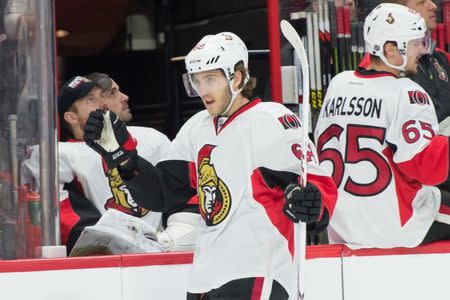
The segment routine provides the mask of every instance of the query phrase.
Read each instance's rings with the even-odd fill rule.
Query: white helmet
[[[424,38],[427,32],[427,28],[424,20],[417,12],[402,5],[390,3],[383,3],[374,8],[366,18],[364,24],[364,36],[366,51],[371,54],[380,57],[385,64],[397,70],[404,71],[407,63],[407,46],[409,41],[416,39]],[[403,58],[403,63],[400,67],[389,63],[384,55],[384,44],[389,41],[396,42],[400,53]]]
[[[242,62],[246,70],[248,69],[248,51],[246,46],[242,40],[235,34],[230,32],[222,32],[217,34],[204,36],[188,54],[185,59],[186,69],[189,75],[205,71],[220,69],[224,72],[229,84],[232,95],[228,106],[222,114],[226,114],[230,109],[235,98],[241,92],[242,88],[237,91],[233,91],[232,84],[235,74],[234,68],[237,63]],[[192,76],[184,76],[183,79],[188,95],[196,97],[199,96],[198,91],[192,81]],[[249,75],[247,70],[244,79],[243,87],[248,82]],[[194,89],[196,93],[193,93]]]

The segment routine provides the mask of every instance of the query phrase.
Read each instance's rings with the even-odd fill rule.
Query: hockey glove
[[[286,203],[283,210],[287,217],[292,221],[296,223],[301,222],[311,223],[316,222],[319,218],[321,214],[322,202],[322,198],[319,189],[314,185],[308,182],[305,188],[303,188],[296,183],[291,183],[286,187],[285,192]]]
[[[118,116],[114,112],[108,111],[105,113],[101,110],[97,110],[92,112],[91,112],[84,128],[84,139],[87,145],[89,146],[102,156],[108,168],[109,169],[113,169],[137,153],[136,149],[137,143],[135,139],[131,136],[127,130],[125,123],[119,120]]]

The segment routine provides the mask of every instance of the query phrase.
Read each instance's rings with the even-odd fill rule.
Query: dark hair
[[[96,86],[100,88],[102,91],[106,91],[111,90],[112,86],[112,81],[111,77],[107,74],[106,73],[94,72],[84,76],[88,79],[94,82],[95,82]]]
[[[248,99],[252,97],[253,91],[256,87],[257,80],[256,77],[250,77],[249,79],[243,88],[241,92],[241,93],[244,97]],[[241,72],[242,76],[242,80],[239,86],[241,89],[244,83],[244,79],[249,72],[244,66],[243,62],[241,61],[235,65],[235,72],[237,71]]]

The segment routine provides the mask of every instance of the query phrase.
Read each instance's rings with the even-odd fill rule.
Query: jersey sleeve
[[[283,189],[293,180],[297,180],[298,176],[302,174],[301,163],[302,159],[307,159],[307,181],[317,186],[321,192],[324,205],[328,212],[330,218],[334,209],[337,197],[337,189],[333,181],[327,172],[320,166],[316,149],[313,143],[308,139],[308,148],[305,155],[302,148],[303,142],[303,127],[298,117],[286,109],[280,109],[273,115],[266,115],[266,120],[259,122],[266,126],[258,126],[255,139],[256,143],[255,149],[256,165],[263,167],[272,173],[272,177],[271,181],[275,181],[273,174],[277,174],[278,185]],[[269,176],[264,176],[267,181]]]
[[[72,182],[74,179],[74,175],[71,167],[70,166],[70,159],[64,151],[65,147],[64,143],[59,143],[58,163],[59,163],[58,169],[59,175],[59,197],[60,201],[64,200],[67,196],[67,192],[64,191],[63,187],[65,183]],[[22,179],[22,183],[30,183],[33,181],[35,182],[38,190],[39,190],[40,178],[40,158],[39,147],[37,146],[32,152],[30,158],[24,161],[21,166]]]
[[[155,211],[161,211],[165,212],[181,208],[188,203],[195,202],[197,198],[195,197],[196,191],[196,171],[195,167],[192,140],[190,133],[190,129],[194,120],[191,119],[182,127],[174,140],[173,140],[161,161],[155,166],[142,158],[138,158],[137,162],[139,171],[129,178],[122,176],[125,180],[128,188],[139,205],[148,209]],[[146,196],[150,194],[154,196],[150,202]]]
[[[424,184],[431,185],[435,185],[440,183],[447,179],[449,170],[449,154],[448,137],[435,135],[438,131],[438,123],[434,107],[428,94],[418,85],[410,81],[411,85],[406,88],[399,89],[398,102],[390,107],[390,117],[392,121],[387,130],[386,139],[387,143],[390,144],[394,151],[393,161],[404,174]]]
[[[169,149],[171,143],[166,135],[152,128],[142,127],[130,127],[129,130],[131,134],[135,137],[138,142],[138,149],[140,156],[155,165],[160,161],[161,161]]]

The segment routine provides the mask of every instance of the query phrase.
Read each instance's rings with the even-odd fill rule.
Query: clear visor
[[[417,52],[421,55],[423,55],[429,53],[431,45],[431,36],[427,33],[423,38],[415,39],[409,41],[407,45],[407,50],[408,52],[412,51]]]
[[[214,93],[223,89],[229,86],[229,82],[225,77],[222,72],[218,71],[217,72],[213,71],[214,72],[202,72],[191,74],[186,73],[182,75],[184,85],[188,96],[191,97],[202,97],[209,94]]]

